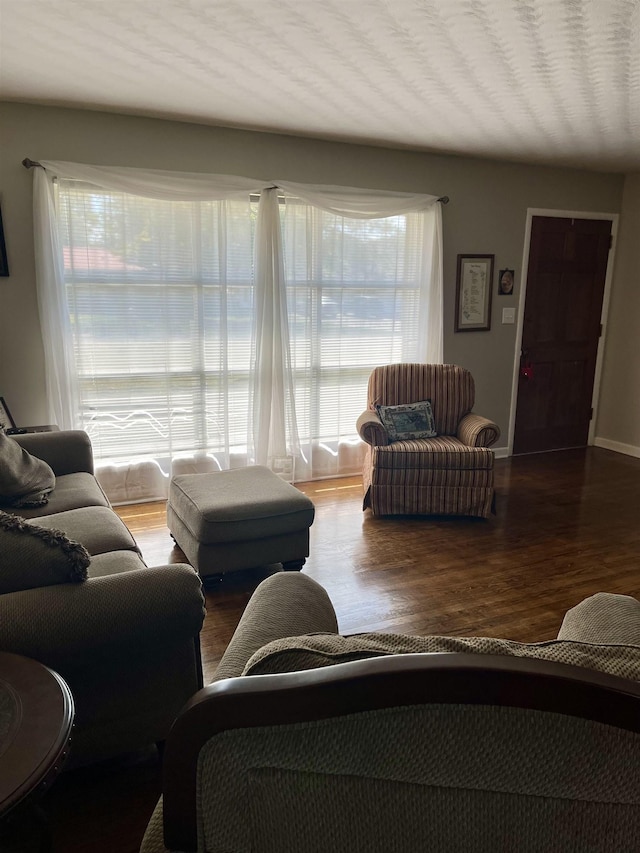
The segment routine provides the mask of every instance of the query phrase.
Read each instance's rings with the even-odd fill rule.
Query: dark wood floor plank
[[[311,530],[311,554],[303,570],[326,587],[336,608],[343,633],[370,631],[497,636],[522,641],[542,641],[556,636],[566,610],[587,596],[602,590],[640,596],[640,460],[596,448],[496,460],[497,513],[489,519],[375,518],[361,510],[362,490],[359,477],[299,485],[316,505],[316,518]],[[159,769],[154,753],[123,762],[63,774],[45,800],[56,839],[55,853],[135,853],[159,789]],[[235,574],[207,590],[207,615],[201,638],[205,681],[210,679],[256,584],[274,570],[270,568]],[[117,508],[138,542],[148,564],[155,565],[185,560],[167,533],[164,502]]]

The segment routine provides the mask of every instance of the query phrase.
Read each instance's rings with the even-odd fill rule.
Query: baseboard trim
[[[595,437],[594,442],[595,446],[610,450],[637,458],[640,458],[640,447],[606,439],[607,438]]]
[[[506,458],[510,455],[508,447],[499,447],[497,448],[492,448],[494,453],[495,458]]]

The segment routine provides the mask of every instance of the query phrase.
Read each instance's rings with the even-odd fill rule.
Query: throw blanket
[[[46,462],[31,455],[14,440],[0,430],[0,503],[16,507],[35,507],[47,504],[48,496],[55,486],[55,475],[51,468]]]

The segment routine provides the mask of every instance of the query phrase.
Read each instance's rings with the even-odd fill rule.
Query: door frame
[[[612,245],[608,257],[601,315],[602,333],[598,342],[592,397],[593,416],[589,424],[588,445],[592,445],[594,441],[599,399],[602,368],[614,264],[614,258],[617,245],[617,234],[619,214],[569,210],[528,208],[525,227],[521,280],[516,329],[508,438],[507,456],[512,456],[514,439],[520,365],[528,272],[532,223],[533,217],[538,216],[560,218],[610,220],[611,224]]]

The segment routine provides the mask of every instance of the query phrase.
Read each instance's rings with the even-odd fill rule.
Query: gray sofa
[[[205,614],[200,578],[191,566],[181,564],[147,567],[129,530],[113,510],[94,476],[92,449],[88,435],[80,430],[18,435],[14,439],[31,455],[48,463],[55,475],[55,484],[45,504],[33,508],[2,505],[4,526],[0,528],[0,649],[36,659],[58,672],[67,682],[73,695],[76,712],[69,766],[103,760],[165,739],[173,720],[189,697],[202,686],[199,635]],[[80,555],[79,572],[60,573],[60,565]],[[37,525],[37,536],[18,519]]]
[[[163,768],[163,794],[142,841],[141,853],[173,851],[207,853],[276,853],[462,851],[468,853],[638,850],[640,821],[640,602],[628,596],[597,594],[568,611],[556,640],[530,644],[487,638],[417,637],[389,634],[338,635],[337,618],[325,589],[304,574],[280,574],[263,581],[253,594],[219,666],[214,682],[197,693],[178,717],[167,740]]]

